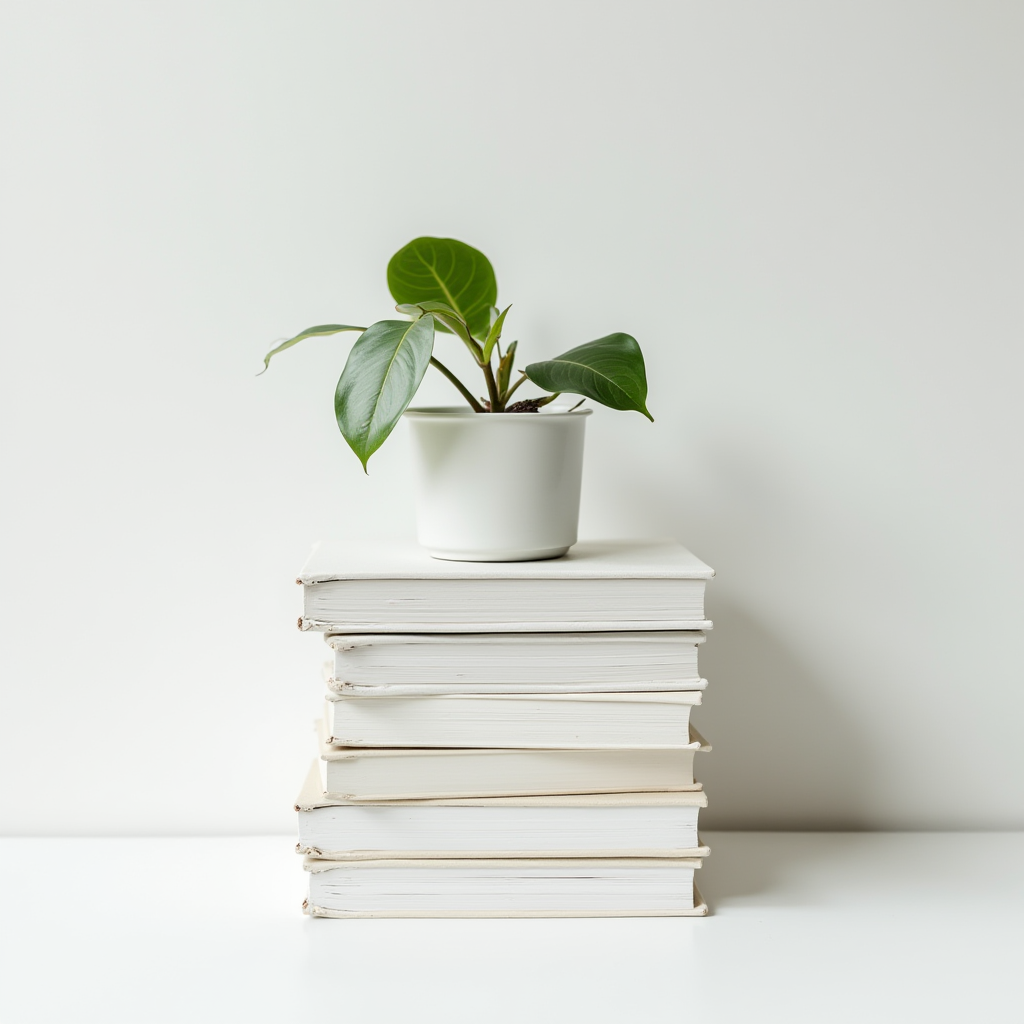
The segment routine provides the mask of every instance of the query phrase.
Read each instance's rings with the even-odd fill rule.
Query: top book
[[[581,541],[562,558],[528,562],[469,562],[436,560],[414,545],[377,542],[316,544],[297,581],[304,587],[304,609],[299,628],[334,633],[567,632],[641,630],[707,630],[713,625],[704,614],[704,588],[714,571],[675,541]]]

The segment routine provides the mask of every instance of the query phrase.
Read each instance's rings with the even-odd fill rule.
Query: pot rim
[[[477,413],[467,406],[432,406],[406,409],[402,416],[435,420],[447,418],[463,420],[480,418],[484,421],[499,419],[506,421],[519,420],[536,422],[540,419],[579,417],[591,415],[595,411],[591,408],[577,409],[543,407],[534,413],[509,412],[493,413]]]

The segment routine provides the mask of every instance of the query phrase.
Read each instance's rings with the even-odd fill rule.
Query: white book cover
[[[323,795],[319,768],[314,761],[296,803],[299,836],[298,851],[309,856],[334,860],[467,858],[700,857],[708,852],[697,837],[697,814],[708,802],[703,790],[691,792],[365,802],[337,800]]]
[[[702,788],[692,774],[695,753],[712,749],[691,725],[687,747],[662,749],[541,749],[359,748],[330,746],[324,720],[319,722],[321,788],[326,796],[349,801],[374,801],[600,793],[695,791]]]
[[[707,683],[698,673],[698,646],[706,640],[703,631],[654,631],[557,633],[370,634],[328,634],[325,638],[334,655],[327,674],[327,686],[336,693],[395,696],[442,693],[550,693],[704,689]]]
[[[299,628],[335,633],[579,632],[583,631],[702,630],[712,628],[704,613],[704,588],[714,571],[675,541],[587,541],[578,543],[562,558],[529,562],[481,563],[436,560],[414,545],[366,542],[346,544],[322,543],[315,547],[297,581],[303,585],[304,609]]]
[[[349,747],[482,747],[579,749],[584,748],[677,748],[690,746],[689,721],[691,707],[701,703],[701,691],[671,692],[534,694],[445,694],[405,697],[365,697],[329,692],[324,706],[329,745]]]
[[[341,918],[482,918],[680,916],[705,916],[708,909],[694,883],[694,872],[702,866],[700,858],[646,859],[487,859],[326,861],[307,858],[303,865],[309,874],[309,893],[303,908],[311,916]]]

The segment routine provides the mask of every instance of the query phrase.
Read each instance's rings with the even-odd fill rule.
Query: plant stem
[[[436,368],[453,384],[475,412],[480,413],[484,412],[484,409],[465,385],[443,364],[432,355],[430,359],[430,364]]]
[[[504,396],[504,401],[506,404],[512,395],[519,387],[523,383],[528,379],[526,374],[521,371],[522,375],[507,391]]]
[[[500,412],[504,410],[504,405],[499,394],[492,368],[490,363],[482,364],[487,386],[491,412]]]

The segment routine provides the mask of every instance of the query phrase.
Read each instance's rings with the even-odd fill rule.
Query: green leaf
[[[635,338],[623,333],[615,333],[572,349],[551,360],[528,365],[525,371],[530,380],[545,390],[580,394],[613,409],[636,410],[654,421],[646,406],[647,384],[643,355]]]
[[[438,312],[449,314],[458,317],[459,315],[451,306],[444,302],[438,301],[428,300],[423,302],[411,303],[403,303],[396,306],[397,310],[408,315],[423,315],[427,313]]]
[[[364,327],[345,325],[320,325],[308,329],[272,349],[264,358],[264,368],[257,376],[265,372],[269,365],[270,359],[275,355],[295,345],[307,337],[325,336],[348,331],[366,331]]]
[[[484,345],[482,358],[485,364],[489,362],[494,347],[500,339],[503,325],[506,315],[511,306],[510,304],[505,310],[501,312],[491,326]]]
[[[437,311],[431,313],[440,328],[458,336],[469,348],[475,358],[479,360],[481,353],[480,345],[471,335],[467,326],[460,318]]]
[[[509,386],[511,373],[514,365],[515,353],[519,342],[513,341],[509,346],[503,357],[500,360],[496,377],[496,382],[499,394],[504,402]]]
[[[437,301],[427,301],[420,303],[401,303],[396,306],[397,311],[412,317],[431,315],[443,331],[457,335],[467,346],[477,361],[481,359],[481,349],[479,343],[473,339],[466,324],[452,308],[445,303]]]
[[[425,301],[416,303],[401,303],[396,306],[396,310],[406,315],[417,318],[428,313],[437,313],[446,314],[458,318],[459,314],[446,303],[438,301]]]
[[[384,320],[371,325],[355,342],[338,383],[335,396],[335,414],[342,434],[366,470],[368,459],[384,442],[413,398],[428,366],[433,347],[434,325],[432,317],[424,317],[413,322]]]
[[[490,323],[490,308],[497,300],[497,286],[493,268],[483,253],[460,241],[446,238],[420,237],[407,244],[392,257],[387,268],[388,287],[397,303],[416,304],[433,301],[447,304],[468,327],[474,337],[486,337]]]
[[[427,313],[420,304],[404,303],[400,303],[395,306],[397,311],[413,319],[418,319]]]

